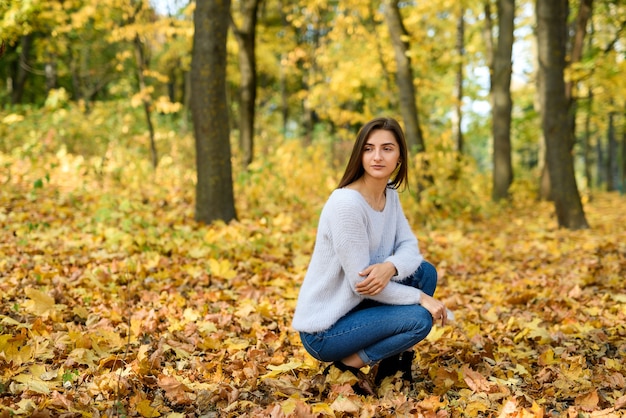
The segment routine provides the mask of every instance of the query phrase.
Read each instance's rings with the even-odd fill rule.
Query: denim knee
[[[411,317],[412,323],[412,333],[414,333],[415,337],[414,341],[412,343],[413,345],[423,340],[430,332],[432,328],[433,324],[433,320],[431,315],[429,311],[419,305],[418,311]]]
[[[435,266],[431,263],[428,261],[424,260],[420,265],[417,270],[421,269],[423,272],[422,274],[425,279],[429,278],[433,278],[436,280],[437,276],[437,272]]]
[[[435,266],[427,261],[423,261],[420,265],[418,269],[418,275],[421,279],[420,282],[420,289],[429,295],[433,297],[437,284],[438,275]]]

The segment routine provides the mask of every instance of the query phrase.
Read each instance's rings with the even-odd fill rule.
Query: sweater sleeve
[[[393,193],[394,199],[396,200],[395,205],[396,214],[395,215],[396,220],[395,241],[393,254],[385,260],[391,262],[396,267],[397,275],[392,278],[392,280],[399,281],[407,277],[415,272],[424,260],[423,256],[420,252],[417,239],[410,226],[401,206],[397,193]]]

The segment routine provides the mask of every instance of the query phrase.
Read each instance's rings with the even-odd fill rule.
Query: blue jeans
[[[337,321],[332,327],[324,331],[313,333],[300,332],[300,336],[304,347],[308,353],[318,360],[328,362],[340,360],[356,352],[365,364],[374,364],[383,359],[407,350],[425,338],[429,333],[433,324],[433,319],[429,311],[420,305],[387,305],[366,298],[356,307]],[[425,260],[412,275],[405,279],[400,283],[420,289],[425,293],[433,297],[437,284],[437,273],[435,267]]]

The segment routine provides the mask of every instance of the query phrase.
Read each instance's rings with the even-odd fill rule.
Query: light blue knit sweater
[[[355,291],[356,284],[364,279],[358,273],[373,264],[389,261],[394,264],[398,273],[380,293],[369,298],[387,304],[405,305],[420,303],[421,291],[415,288],[397,283],[416,271],[423,260],[417,241],[403,212],[397,192],[392,189],[386,189],[386,203],[383,212],[372,209],[359,192],[351,189],[336,189],[330,196],[321,213],[313,254],[300,291],[292,325],[295,330],[311,333],[322,331],[329,328],[340,318],[360,303],[365,298]]]

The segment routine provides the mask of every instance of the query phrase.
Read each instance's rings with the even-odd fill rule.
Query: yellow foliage
[[[354,378],[333,368],[324,376],[324,366],[307,354],[291,324],[295,301],[314,243],[319,211],[337,182],[351,144],[320,141],[303,148],[299,141],[260,142],[261,156],[245,171],[235,170],[235,191],[239,221],[202,226],[193,222],[193,168],[187,167],[188,153],[175,147],[156,172],[133,151],[132,125],[123,114],[114,121],[118,139],[107,144],[105,165],[101,156],[78,155],[71,149],[84,146],[84,140],[72,145],[60,132],[74,129],[68,112],[53,112],[64,125],[46,142],[44,133],[22,131],[23,147],[0,155],[0,212],[1,258],[0,373],[7,407],[26,416],[39,407],[74,413],[105,415],[123,406],[129,416],[170,416],[177,413],[198,414],[198,404],[221,416],[315,415],[324,416],[384,416],[387,410],[402,416],[475,416],[538,417],[548,412],[592,414],[608,409],[623,410],[624,354],[623,345],[626,298],[621,278],[626,274],[626,231],[615,226],[624,224],[623,196],[600,193],[584,204],[592,229],[575,232],[557,229],[551,204],[535,201],[531,194],[517,189],[511,206],[494,206],[489,200],[487,179],[475,173],[476,166],[441,147],[411,160],[411,185],[400,197],[426,257],[436,265],[440,276],[437,294],[455,314],[456,320],[444,327],[434,327],[428,338],[417,345],[413,370],[421,379],[410,385],[389,378],[376,398],[357,397],[349,388]],[[107,123],[108,117],[97,106],[83,124]],[[175,134],[161,132],[158,140],[169,143],[182,141]],[[18,120],[10,128],[24,128]]]
[[[24,307],[26,310],[28,312],[38,316],[49,316],[54,313],[56,309],[55,304],[54,298],[43,292],[35,289],[27,288],[29,289],[25,289],[25,294],[29,299],[24,303]]]

